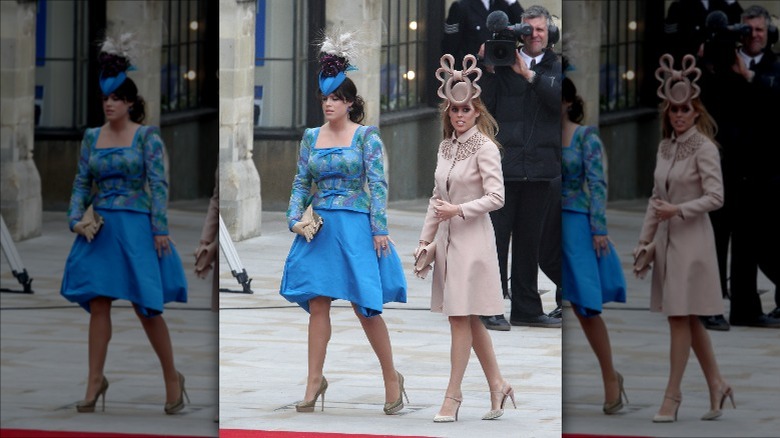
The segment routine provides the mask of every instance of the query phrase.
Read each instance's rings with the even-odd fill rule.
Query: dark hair
[[[572,104],[568,111],[568,117],[570,121],[577,123],[581,122],[584,117],[584,103],[582,98],[577,93],[576,87],[571,79],[565,76],[562,83],[562,101]]]
[[[768,11],[764,7],[757,5],[753,5],[744,10],[744,11],[741,15],[741,19],[752,19],[761,17],[765,18],[767,25],[772,23],[771,16]]]
[[[118,88],[111,93],[120,99],[131,104],[129,114],[132,121],[139,124],[145,119],[145,102],[143,98],[138,95],[138,90],[133,80],[128,77],[120,84]]]
[[[351,102],[351,107],[348,115],[350,120],[355,123],[359,123],[363,120],[365,115],[364,110],[364,100],[357,93],[357,89],[355,83],[347,76],[344,81],[330,94],[333,94],[338,98],[346,102]],[[317,96],[318,100],[321,100],[323,96],[322,92],[318,89]]]

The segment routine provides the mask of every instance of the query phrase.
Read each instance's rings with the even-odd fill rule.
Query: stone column
[[[0,6],[0,45],[2,49],[0,65],[0,154],[1,170],[0,210],[14,240],[21,240],[40,235],[42,226],[42,201],[40,176],[32,157],[34,145],[34,106],[36,1],[1,1]]]
[[[254,0],[219,0],[219,161],[220,213],[233,240],[240,241],[260,234],[262,213],[260,177],[251,157],[253,144],[255,32],[256,9]]]
[[[128,72],[128,76],[136,83],[140,94],[146,102],[144,124],[159,126],[160,122],[161,96],[161,49],[163,37],[163,29],[166,25],[163,21],[163,7],[165,3],[157,0],[147,0],[138,2],[116,1],[107,1],[106,8],[107,34],[116,37],[125,32],[132,32],[137,46],[134,62],[137,70]]]
[[[603,23],[601,14],[602,6],[599,2],[573,1],[565,1],[563,5],[562,17],[577,17],[566,21],[566,26],[563,30],[564,52],[575,69],[566,73],[576,85],[578,93],[583,99],[585,103],[585,118],[582,123],[586,125],[599,126],[599,84],[600,40],[600,26],[594,26],[594,23]]]

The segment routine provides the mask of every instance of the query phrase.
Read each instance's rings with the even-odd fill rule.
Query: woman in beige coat
[[[486,421],[501,417],[506,398],[514,399],[513,389],[500,373],[489,333],[479,319],[480,315],[496,315],[504,312],[494,232],[488,213],[504,206],[504,190],[500,151],[495,139],[497,124],[479,98],[479,86],[469,80],[467,74],[482,75],[472,54],[464,59],[462,72],[454,70],[452,55],[443,55],[437,75],[443,84],[438,94],[445,99],[440,106],[443,126],[443,140],[439,146],[433,194],[430,200],[416,255],[430,242],[436,243],[432,288],[431,310],[448,316],[451,328],[451,373],[443,404],[434,422],[455,422],[462,400],[461,385],[472,347],[476,353],[487,379],[491,397],[491,410],[483,416]],[[451,76],[445,81],[441,75],[445,74]]]
[[[669,54],[663,56],[656,77],[663,82],[658,95],[665,100],[661,105],[662,139],[659,147],[654,175],[654,187],[647,209],[639,241],[640,247],[651,242],[655,243],[650,310],[664,313],[668,319],[671,337],[670,360],[670,374],[662,405],[653,422],[675,422],[681,401],[681,381],[692,348],[700,363],[709,387],[711,408],[701,419],[712,420],[719,417],[726,397],[733,399],[733,391],[720,374],[709,335],[697,315],[719,314],[723,312],[713,231],[707,212],[720,208],[723,202],[723,188],[719,152],[713,140],[716,129],[715,123],[698,97],[698,70],[691,54],[683,58],[683,72],[672,71],[673,60]],[[687,80],[688,74],[694,74],[694,82]],[[659,77],[664,72],[665,78]]]

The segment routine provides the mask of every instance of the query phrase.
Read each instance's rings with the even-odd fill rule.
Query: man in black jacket
[[[780,61],[770,49],[769,38],[778,39],[768,11],[761,6],[751,6],[742,13],[742,23],[751,26],[751,33],[741,38],[741,46],[726,64],[727,57],[710,53],[726,50],[715,44],[718,40],[714,38],[705,45],[701,86],[702,100],[718,125],[717,141],[720,145],[724,190],[724,205],[710,215],[716,239],[723,289],[726,282],[727,250],[731,242],[730,279],[731,300],[729,320],[730,325],[780,328],[780,295],[776,292],[780,277],[780,260],[775,251],[780,245],[780,235],[777,231],[772,201],[780,190],[780,149],[770,145],[776,143],[777,113],[780,100]],[[775,285],[775,310],[764,315],[757,287],[757,273],[758,267]],[[720,314],[705,319],[705,327],[718,329],[711,321],[723,318]],[[734,54],[733,47],[724,54]]]
[[[490,213],[494,227],[504,295],[509,295],[507,270],[510,239],[512,244],[511,293],[511,306],[510,323],[517,326],[561,327],[561,319],[549,316],[544,312],[538,290],[539,252],[546,211],[550,202],[560,202],[560,194],[550,201],[549,188],[552,180],[560,177],[561,169],[560,107],[561,103],[561,62],[550,46],[557,41],[558,32],[548,11],[543,6],[531,6],[523,12],[522,21],[532,26],[533,34],[522,37],[523,46],[516,54],[515,64],[508,66],[486,66],[482,82],[482,97],[487,107],[499,124],[497,139],[503,147],[502,161],[505,189],[505,206]],[[482,320],[488,328],[504,315],[496,315]]]
[[[495,11],[501,11],[507,14],[510,24],[518,23],[523,12],[523,8],[517,0],[456,0],[450,7],[444,28],[444,35],[442,43],[442,52],[454,55],[456,68],[460,68],[464,56],[468,54],[477,55],[480,45],[486,41],[492,38],[492,33],[486,25],[488,15]]]

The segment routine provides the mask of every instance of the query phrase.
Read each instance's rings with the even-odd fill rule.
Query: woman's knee
[[[101,315],[110,314],[111,307],[112,303],[112,299],[105,297],[98,297],[93,299],[89,301],[90,313],[92,315]]]

